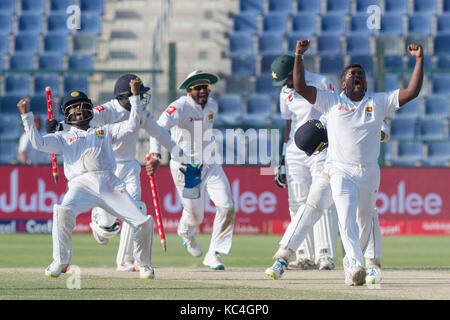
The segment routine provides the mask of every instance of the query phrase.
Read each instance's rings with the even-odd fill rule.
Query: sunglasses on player
[[[199,91],[205,89],[205,90],[209,90],[210,88],[210,84],[208,83],[197,83],[199,84],[195,84],[191,86],[189,86],[189,89]]]

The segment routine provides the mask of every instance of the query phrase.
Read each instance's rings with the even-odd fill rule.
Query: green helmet
[[[294,57],[290,55],[281,55],[274,60],[271,65],[271,71],[273,79],[272,86],[280,86],[284,85],[285,81],[287,80],[288,76],[292,74],[294,65]]]

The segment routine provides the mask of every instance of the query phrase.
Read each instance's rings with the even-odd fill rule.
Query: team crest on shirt
[[[372,118],[373,114],[373,107],[371,106],[366,106],[365,109],[365,118],[368,120]]]
[[[290,102],[294,101],[293,100],[294,95],[292,93],[288,95],[288,101]]]
[[[208,120],[213,120],[214,118],[214,114],[208,114]]]
[[[100,129],[96,130],[95,131],[95,135],[100,136],[104,136],[105,134],[104,130]]]

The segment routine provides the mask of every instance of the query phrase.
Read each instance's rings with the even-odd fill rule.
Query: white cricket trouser
[[[293,219],[288,226],[280,242],[280,247],[287,248],[293,253],[300,244],[313,229],[317,221],[321,218],[323,211],[331,206],[333,201],[329,181],[327,176],[321,173],[313,182],[309,191],[308,197],[305,204],[301,205]],[[288,260],[291,257],[280,256]],[[278,258],[278,253],[274,256]]]
[[[322,172],[326,157],[326,153],[320,153],[310,157],[305,158],[305,154],[293,153],[286,153],[286,171],[288,186],[288,192],[289,208],[292,221],[301,205],[305,204],[312,184]],[[328,256],[337,261],[336,244],[338,229],[336,213],[327,207],[325,213],[321,216],[319,220],[301,243],[296,252],[297,258],[301,257],[306,258],[316,263],[320,256],[324,255]]]
[[[178,225],[178,235],[184,238],[193,238],[197,232],[198,226],[202,223],[204,216],[204,193],[206,191],[216,208],[215,218],[213,224],[213,229],[209,249],[209,251],[216,251],[220,253],[227,254],[230,252],[235,219],[235,210],[230,187],[228,180],[221,166],[216,164],[210,165],[203,165],[199,199],[187,199],[182,197],[184,186],[184,174],[179,169],[183,166],[178,162],[171,160],[170,165],[171,173],[179,196],[183,206],[182,216]]]
[[[140,266],[146,265],[151,266],[151,254],[153,238],[153,217],[142,214],[137,206],[135,201],[126,190],[125,185],[113,172],[104,172],[91,172],[83,174],[69,181],[68,186],[68,190],[63,199],[61,205],[55,205],[54,210],[54,217],[52,233],[53,241],[53,256],[54,260],[62,264],[68,264],[72,257],[72,232],[75,225],[76,216],[80,213],[87,211],[94,207],[100,207],[116,217],[130,224],[133,231],[134,247],[134,254],[136,258],[136,263]]]
[[[324,174],[315,179],[310,190],[307,201],[307,205],[302,205],[294,217],[286,230],[280,243],[281,246],[287,248],[293,252],[298,246],[316,226],[321,220],[322,211],[325,215],[328,212],[334,216],[329,219],[337,219],[336,212],[329,212],[336,209],[333,206],[331,209],[325,210],[331,206],[333,202],[331,189],[328,175]],[[382,254],[381,239],[381,231],[377,212],[375,207],[371,233],[364,254],[365,259],[380,259]],[[278,252],[275,257],[288,258]],[[333,260],[337,259],[336,249],[333,254]],[[337,230],[333,230],[327,234],[337,233]],[[334,226],[337,226],[337,221]],[[364,248],[364,244],[361,246]]]
[[[140,176],[141,166],[137,160],[131,160],[133,161],[121,162],[117,162],[117,166],[114,174],[121,179],[125,184],[127,192],[131,195],[131,197],[137,201],[141,201],[141,187]],[[134,260],[133,253],[133,242],[132,231],[129,224],[123,221],[120,236],[120,241],[116,261],[117,265],[120,266],[126,263],[129,264],[133,264]],[[92,220],[95,221],[102,226],[108,227],[113,225],[116,219],[114,216],[101,208],[94,208],[92,211]]]
[[[379,216],[376,208],[374,208],[373,220],[371,234],[368,241],[367,245],[361,244],[363,249],[366,245],[366,249],[363,256],[367,259],[377,259],[380,264],[382,253],[382,237],[380,224],[379,220]]]
[[[350,165],[345,165],[338,163],[327,163],[325,170],[329,175],[333,198],[338,214],[339,224],[339,228],[345,252],[345,256],[343,260],[344,269],[349,270],[353,270],[357,267],[364,267],[364,261],[363,252],[365,252],[370,240],[371,234],[375,234],[373,226],[374,224],[375,207],[376,199],[380,181],[380,173],[378,163],[370,166]]]

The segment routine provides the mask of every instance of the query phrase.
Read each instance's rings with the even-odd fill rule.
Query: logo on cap
[[[71,94],[71,97],[76,97],[80,95],[80,93],[76,91],[72,92],[71,92],[70,96]]]
[[[272,72],[272,76],[275,80],[276,79],[278,78],[277,74],[273,71]]]

